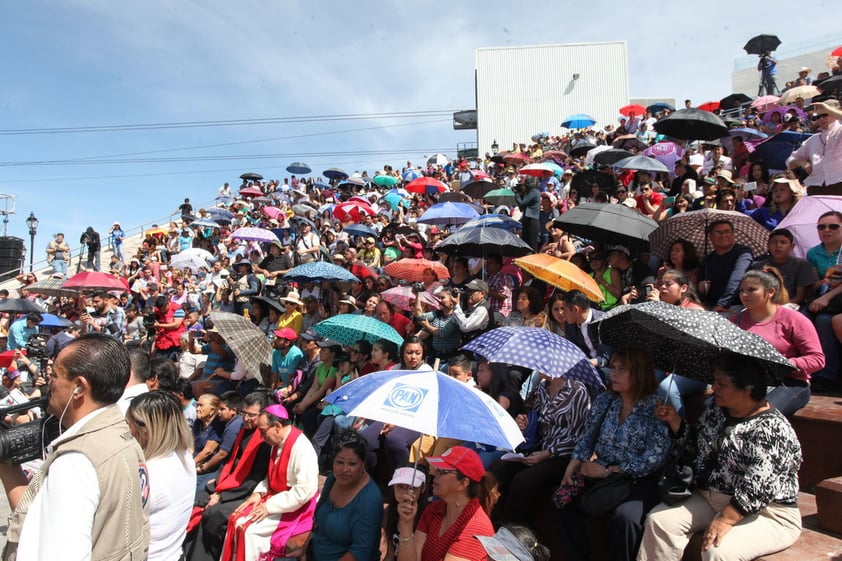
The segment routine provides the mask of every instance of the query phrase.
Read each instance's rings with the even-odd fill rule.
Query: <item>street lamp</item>
[[[498,154],[499,150],[499,146],[495,138],[491,146],[492,153],[495,155]]]
[[[37,228],[39,224],[39,221],[36,217],[32,211],[26,221],[28,227],[31,241],[30,248],[30,272],[33,273],[34,247],[34,243],[37,232]]]

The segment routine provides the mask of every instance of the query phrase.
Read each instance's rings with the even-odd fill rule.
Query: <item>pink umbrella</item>
[[[410,286],[399,286],[387,290],[381,293],[382,299],[404,311],[413,311],[415,304],[415,295]],[[435,309],[439,309],[440,305],[437,299],[427,291],[421,292],[421,302]]]
[[[262,208],[263,213],[269,218],[277,220],[279,215],[283,213],[282,209],[278,207],[271,206],[267,206]]]
[[[792,233],[795,239],[795,246],[791,254],[798,257],[805,257],[808,250],[820,243],[816,226],[819,216],[828,211],[838,211],[842,206],[842,196],[811,196],[802,197],[799,201],[779,224],[776,228],[786,228]]]
[[[121,290],[128,290],[129,286],[126,280],[115,276],[109,273],[99,272],[81,272],[66,280],[60,288],[67,289],[75,289],[79,290],[84,289]]]
[[[263,196],[264,194],[259,188],[253,187],[248,187],[240,190],[238,193],[241,196],[253,196],[251,197]]]
[[[685,149],[673,142],[659,142],[644,150],[644,155],[655,158],[666,166],[670,170],[674,169],[675,162],[682,158]]]
[[[779,97],[772,95],[766,95],[756,98],[751,104],[752,107],[757,109],[761,111],[765,111],[769,108],[776,105],[779,101]]]

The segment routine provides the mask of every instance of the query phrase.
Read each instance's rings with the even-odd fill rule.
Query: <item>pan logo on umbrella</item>
[[[411,413],[416,413],[428,393],[426,389],[404,384],[396,384],[394,388],[389,394],[384,402],[385,406]]]

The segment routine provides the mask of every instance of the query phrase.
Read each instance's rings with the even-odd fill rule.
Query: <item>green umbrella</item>
[[[400,347],[403,343],[403,337],[390,325],[368,316],[353,314],[339,314],[316,324],[311,328],[318,334],[328,339],[334,340],[344,345],[351,346],[362,338],[372,343],[382,339],[388,339]]]
[[[392,176],[388,175],[378,175],[373,178],[373,182],[378,185],[384,187],[393,187],[398,183],[398,179]]]
[[[483,199],[489,203],[495,205],[502,205],[513,206],[515,203],[515,193],[511,189],[504,188],[500,189],[497,189],[490,191],[484,195]]]

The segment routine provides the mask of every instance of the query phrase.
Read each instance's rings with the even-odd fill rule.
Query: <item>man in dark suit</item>
[[[578,290],[573,290],[563,294],[563,304],[565,316],[565,336],[582,350],[589,358],[593,366],[601,370],[606,369],[612,349],[606,345],[600,344],[597,338],[589,329],[590,324],[604,315],[604,313],[591,307],[591,302],[585,294]]]

